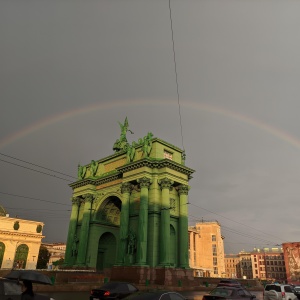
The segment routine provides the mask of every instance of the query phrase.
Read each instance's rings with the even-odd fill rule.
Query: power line
[[[12,159],[26,163],[30,165],[32,165],[46,170],[60,174],[71,178],[78,179],[75,177],[70,175],[48,168],[32,163],[24,160],[22,160],[18,158],[11,156],[8,155],[3,153],[0,153],[0,155],[10,158],[12,158]]]
[[[180,102],[179,89],[178,78],[177,67],[175,50],[174,33],[173,28],[172,13],[171,4],[171,0],[169,0],[169,7],[170,19],[171,31],[173,50],[173,57],[175,70],[176,88],[177,92],[177,96],[179,112],[180,126],[181,130],[182,146],[183,150],[185,150],[184,146],[183,137],[183,130],[182,126],[181,109]]]
[[[74,182],[73,181],[51,174],[41,171],[37,170],[27,167],[14,163],[0,159],[0,161],[10,164],[26,169],[39,173],[49,176],[59,179],[70,182]]]
[[[244,237],[250,238],[254,240],[259,240],[257,241],[263,242],[267,244],[274,244],[274,242],[266,239],[260,238],[254,235],[249,234],[241,231],[238,231],[229,227],[227,227],[223,225],[221,225],[222,230],[228,231]],[[197,220],[199,220],[200,219],[194,216],[190,215],[189,216]]]
[[[260,230],[248,225],[246,225],[242,223],[231,219],[227,217],[226,217],[214,212],[199,206],[192,203],[189,203],[192,205],[199,208],[211,213],[219,216],[232,222],[239,224],[257,231],[262,233],[266,235],[276,237],[274,238],[278,239],[278,236],[275,236],[269,233],[263,232],[265,231]]]
[[[56,202],[47,200],[43,200],[43,199],[36,198],[25,196],[13,194],[2,192],[0,190],[0,194],[7,195],[9,196],[22,198],[38,201],[51,203],[56,204],[67,206],[71,206],[70,205]]]

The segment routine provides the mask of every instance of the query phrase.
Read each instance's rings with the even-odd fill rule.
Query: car
[[[264,300],[293,300],[297,299],[297,297],[294,293],[293,289],[290,285],[286,284],[281,284],[273,283],[271,284],[266,284],[264,288],[263,296]]]
[[[225,279],[221,280],[218,284],[217,287],[222,286],[226,286],[241,287],[241,283],[236,280],[232,279]]]
[[[293,286],[294,294],[298,297],[296,298],[300,299],[300,286]]]
[[[249,291],[242,287],[224,286],[219,286],[221,287],[217,287],[210,292],[209,294],[203,295],[203,300],[223,300],[225,299],[244,300],[248,299],[249,300],[256,298],[257,297],[249,292]]]
[[[122,299],[132,294],[137,292],[139,290],[133,284],[126,282],[108,282],[101,286],[100,288],[96,289],[92,289],[90,293],[90,300],[118,299]]]
[[[21,300],[22,290],[22,284],[16,280],[8,279],[4,278],[0,278],[0,299],[3,300]],[[54,299],[47,296],[34,293],[34,299],[37,300],[54,300]]]
[[[132,295],[125,298],[125,300],[171,300],[186,300],[186,298],[184,296],[177,292],[171,291],[167,291],[161,290],[159,291],[144,291],[138,292]]]
[[[17,281],[13,280],[6,279],[4,278],[0,278],[0,299],[7,300],[9,299],[14,300],[20,300],[21,298],[22,290],[21,286]]]

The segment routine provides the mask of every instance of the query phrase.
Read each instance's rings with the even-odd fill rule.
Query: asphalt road
[[[87,292],[57,292],[53,293],[42,293],[49,296],[55,299],[56,300],[89,300],[89,293]],[[190,291],[188,292],[181,292],[181,294],[185,296],[188,300],[201,300],[203,295],[207,292],[200,291],[196,291],[192,292]],[[263,300],[263,296],[262,292],[250,292],[255,295],[256,295],[256,300]]]

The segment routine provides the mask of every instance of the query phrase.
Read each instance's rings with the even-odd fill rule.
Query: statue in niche
[[[152,147],[152,142],[153,134],[150,132],[148,132],[148,133],[143,139],[142,143],[142,147],[143,157],[149,157]]]
[[[94,176],[96,175],[99,163],[93,160],[92,159],[90,166],[90,172],[91,176],[95,177]]]
[[[76,233],[74,236],[72,247],[72,256],[76,256],[78,252],[77,249],[77,247],[79,240],[77,237]]]
[[[132,255],[133,254],[135,253],[136,247],[136,237],[134,233],[130,230],[127,239],[128,237],[128,246],[127,253]]]
[[[79,179],[83,179],[86,173],[86,167],[84,166],[80,166],[82,165],[78,164],[78,177]]]

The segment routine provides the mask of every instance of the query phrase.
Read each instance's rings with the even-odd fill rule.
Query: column
[[[189,185],[181,185],[178,187],[179,201],[179,239],[180,243],[179,244],[179,267],[182,268],[189,268],[188,253],[188,201],[187,197],[189,189]]]
[[[84,200],[84,209],[83,216],[80,233],[79,242],[78,252],[77,263],[79,265],[85,265],[86,261],[86,254],[88,242],[89,230],[90,216],[91,214],[92,204],[94,197],[92,194],[88,194],[83,196]]]
[[[117,265],[124,265],[125,260],[124,259],[127,252],[127,244],[128,232],[129,218],[129,214],[130,196],[132,188],[132,184],[128,182],[124,183],[123,183],[121,187],[121,191],[123,195],[122,199],[122,203],[120,219],[120,228],[119,243],[117,261]]]
[[[136,264],[139,265],[144,266],[142,265],[147,265],[147,244],[148,222],[148,199],[149,187],[151,182],[149,178],[145,177],[142,178],[137,180],[140,185],[141,190],[140,195],[140,203],[139,224],[137,240],[137,249]]]
[[[76,233],[78,218],[78,214],[81,201],[81,198],[77,197],[73,197],[75,198],[72,198],[72,208],[69,226],[68,233],[67,244],[65,258],[65,265],[72,265],[74,261],[74,257],[72,260],[73,253],[72,252],[73,243]]]
[[[160,228],[161,232],[160,241],[160,265],[163,266],[170,266],[170,191],[171,187],[174,182],[167,178],[166,178],[159,180],[159,185],[160,183],[162,191],[161,212],[161,221]]]

